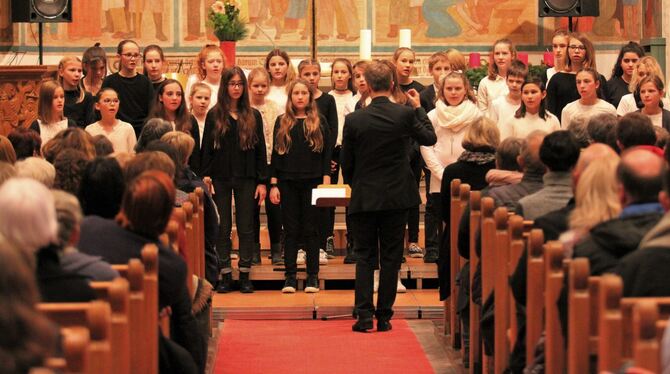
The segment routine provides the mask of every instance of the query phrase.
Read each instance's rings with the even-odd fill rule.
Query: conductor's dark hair
[[[371,90],[376,92],[387,91],[391,90],[392,86],[393,77],[393,73],[390,67],[386,64],[380,61],[374,61],[368,65],[364,73],[365,78],[367,83]]]
[[[540,158],[543,164],[552,172],[568,172],[574,167],[579,157],[580,149],[578,142],[574,135],[570,131],[564,130],[559,130],[545,136],[540,149]]]

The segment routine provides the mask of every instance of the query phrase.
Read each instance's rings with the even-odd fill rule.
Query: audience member
[[[86,167],[89,161],[84,153],[75,149],[65,149],[57,155],[53,164],[56,171],[54,186],[54,188],[63,190],[72,194],[78,194],[82,177]]]
[[[135,147],[135,151],[138,153],[142,152],[147,145],[151,142],[155,140],[159,140],[164,134],[169,132],[173,130],[173,129],[170,123],[160,118],[150,118],[146,123],[142,129]]]
[[[123,193],[125,186],[125,182],[122,169],[114,158],[104,158],[98,157],[89,163],[86,167],[82,176],[81,185],[78,196],[84,215],[89,216],[94,215],[110,219],[114,218],[119,212]]]
[[[567,130],[571,132],[575,137],[578,143],[580,148],[586,148],[591,142],[588,134],[587,125],[589,121],[586,117],[576,117],[571,120],[569,124],[567,124]]]
[[[40,151],[42,142],[38,134],[31,130],[24,128],[17,128],[8,134],[8,138],[12,144],[15,151],[17,160],[21,160],[33,156],[40,156],[41,152]]]
[[[4,183],[0,189],[0,204],[3,208],[3,214],[0,214],[0,234],[29,256],[35,256],[36,266],[35,272],[43,302],[64,302],[89,301],[95,299],[95,294],[84,277],[66,271],[61,267],[57,248],[58,238],[56,211],[53,196],[45,186],[36,181],[25,178],[14,178]]]
[[[523,171],[518,162],[518,157],[524,144],[525,140],[517,138],[507,138],[501,142],[496,150],[495,161],[496,167],[488,171],[485,177],[486,182],[488,187],[493,187],[519,183],[523,176]]]
[[[657,138],[655,146],[661,149],[665,149],[669,138],[670,138],[670,132],[664,128],[660,127],[654,127],[654,129],[656,134],[656,138]]]
[[[104,157],[110,155],[114,152],[113,144],[111,142],[106,136],[102,135],[97,135],[93,137],[93,143],[96,153],[96,157]]]
[[[618,147],[616,144],[616,130],[618,119],[614,114],[602,113],[590,118],[587,124],[587,131],[590,143],[601,143],[606,144],[616,151],[618,151]]]
[[[76,128],[69,128],[56,134],[51,140],[43,144],[42,151],[43,157],[48,161],[52,163],[55,161],[56,156],[66,149],[74,149],[84,153],[87,160],[93,159],[96,155],[95,148],[92,141],[92,136],[82,129],[74,127]]]
[[[17,177],[21,177],[30,178],[38,181],[45,185],[48,188],[52,188],[54,184],[56,172],[54,166],[42,158],[34,157],[30,157],[16,162],[15,166],[17,171]]]
[[[572,193],[570,173],[578,159],[580,151],[577,141],[573,134],[565,130],[551,133],[545,137],[540,148],[540,159],[547,168],[547,172],[543,177],[543,188],[536,192],[520,199],[516,210],[517,214],[522,215],[525,219],[532,220],[554,210],[561,208],[572,198]]]
[[[13,165],[6,162],[4,162],[0,161],[0,185],[1,185],[5,182],[11,178],[15,177],[17,173],[16,167]]]
[[[51,190],[55,202],[56,214],[58,222],[58,245],[60,252],[60,262],[63,270],[83,276],[92,281],[109,281],[119,276],[118,272],[112,268],[109,264],[97,256],[91,256],[78,251],[74,245],[79,239],[80,225],[82,218],[82,212],[79,202],[75,196],[64,191],[58,190]]]
[[[13,146],[11,142],[7,137],[0,135],[0,162],[6,162],[12,164],[16,162],[17,158],[16,153]]]
[[[31,259],[26,258],[25,253],[11,245],[8,241],[0,236],[0,259],[3,269],[0,273],[0,317],[0,330],[2,334],[0,341],[0,367],[3,373],[24,373],[33,372],[30,368],[42,366],[46,358],[54,355],[58,344],[57,328],[44,315],[36,310],[36,304],[41,300],[36,282]]]
[[[616,127],[616,142],[618,147],[622,152],[627,149],[636,146],[645,145],[654,146],[656,142],[656,134],[650,119],[646,116],[638,112],[633,112],[625,115],[620,119]]]

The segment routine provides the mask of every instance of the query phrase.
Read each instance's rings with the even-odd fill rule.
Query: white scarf
[[[481,112],[474,103],[467,99],[465,99],[462,103],[457,106],[452,106],[448,105],[441,100],[437,100],[435,109],[437,122],[433,125],[456,132],[460,131],[471,124],[475,120],[482,116]]]

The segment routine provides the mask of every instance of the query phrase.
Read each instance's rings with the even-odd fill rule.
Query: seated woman
[[[0,273],[0,315],[0,329],[4,337],[0,340],[0,366],[3,372],[14,373],[28,373],[32,367],[42,366],[45,359],[54,353],[57,343],[57,331],[52,323],[41,313],[36,310],[35,306],[40,300],[38,288],[30,265],[32,261],[24,255],[25,253],[12,245],[5,239],[0,236],[0,259],[3,269]]]
[[[52,195],[44,185],[34,180],[22,178],[14,178],[4,183],[0,189],[0,204],[3,208],[0,217],[0,233],[9,241],[29,256],[35,256],[36,266],[35,272],[43,302],[83,302],[95,299],[95,294],[84,277],[64,270],[60,263],[58,250],[57,223],[55,205]]]
[[[124,264],[133,258],[141,258],[141,251],[145,244],[154,243],[159,247],[158,259],[159,305],[160,309],[170,306],[172,310],[171,320],[172,324],[171,331],[173,340],[189,352],[200,368],[204,368],[206,353],[206,345],[204,336],[200,335],[196,321],[191,313],[191,303],[186,286],[186,264],[182,258],[159,241],[159,236],[164,232],[171,215],[175,198],[175,187],[170,176],[162,171],[152,170],[148,164],[144,172],[129,181],[121,202],[121,210],[114,221],[95,216],[88,217],[82,223],[79,247],[82,252],[99,256],[113,264]]]

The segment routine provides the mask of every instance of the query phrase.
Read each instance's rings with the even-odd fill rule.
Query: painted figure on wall
[[[140,38],[144,37],[141,27],[143,14],[149,12],[153,15],[153,20],[155,31],[155,38],[161,41],[167,41],[167,37],[163,31],[163,2],[152,0],[127,0],[128,2],[126,9],[130,12],[131,26],[132,32],[130,33],[129,38]]]
[[[644,37],[647,38],[658,37],[662,36],[662,31],[661,27],[662,23],[662,11],[661,0],[646,0],[646,6],[644,20]]]
[[[105,26],[101,31],[104,33],[111,33],[111,37],[115,39],[122,39],[126,37],[126,33],[129,29],[126,20],[124,10],[124,0],[102,0],[102,7],[103,17],[105,21]]]
[[[0,43],[7,42],[11,43],[13,35],[12,28],[11,15],[9,12],[9,0],[0,0]]]
[[[183,40],[186,41],[195,41],[203,37],[201,30],[203,15],[203,4],[204,6],[204,14],[205,18],[210,8],[215,0],[182,0],[186,2],[186,13],[187,23],[185,36]],[[213,36],[209,36],[210,33],[208,26],[206,29],[208,35],[204,35],[210,39],[213,39]]]
[[[618,7],[616,1],[608,0],[599,0],[599,4],[600,16],[594,20],[592,30],[595,35],[607,37],[616,36],[622,36],[621,20],[617,18],[617,11]],[[629,19],[629,23],[631,23]]]
[[[334,0],[335,10],[335,14],[337,30],[337,39],[342,39],[346,41],[353,41],[359,39],[360,21],[355,0]]]
[[[102,5],[101,0],[90,0],[86,1],[75,1],[72,5],[72,23],[68,23],[68,37],[72,39],[89,38],[97,38],[102,35],[101,28],[102,30],[101,23]]]

